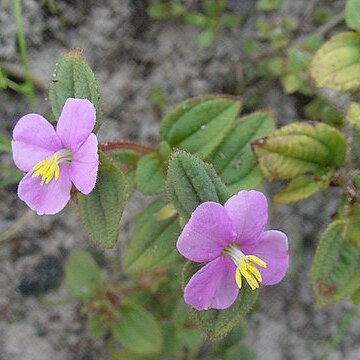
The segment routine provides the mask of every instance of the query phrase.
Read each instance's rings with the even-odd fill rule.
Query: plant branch
[[[101,144],[99,144],[99,150],[100,150],[106,153],[116,150],[131,150],[139,153],[144,155],[150,153],[155,152],[158,150],[156,148],[143,145],[131,142],[125,141],[118,141],[114,142],[108,142]]]

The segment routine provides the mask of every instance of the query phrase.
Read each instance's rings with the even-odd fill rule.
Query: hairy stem
[[[116,150],[131,150],[139,153],[144,155],[150,153],[155,152],[158,150],[156,148],[143,145],[131,142],[125,141],[117,141],[115,142],[107,142],[99,145],[99,150],[100,150],[106,153]]]

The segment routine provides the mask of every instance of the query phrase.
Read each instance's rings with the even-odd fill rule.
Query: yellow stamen
[[[34,172],[32,175],[33,178],[40,176],[42,177],[40,185],[47,184],[54,178],[57,180],[59,176],[60,172],[59,165],[58,166],[59,155],[60,154],[56,153],[54,155],[39,162],[33,167]]]
[[[268,267],[267,266],[266,262],[261,259],[258,257],[254,255],[247,255],[246,258],[250,261],[264,268]]]
[[[247,266],[249,271],[254,275],[258,282],[261,282],[262,281],[262,277],[260,272],[256,267],[254,264],[250,263],[248,263]]]
[[[241,273],[239,268],[237,268],[236,271],[236,282],[239,288],[243,287],[242,286],[242,280]]]
[[[240,289],[242,285],[241,278],[243,275],[247,282],[250,286],[252,290],[259,288],[259,284],[262,280],[262,276],[260,272],[254,264],[255,263],[265,268],[266,268],[267,264],[261,259],[253,255],[246,256],[246,255],[239,259],[237,264],[238,266],[236,270],[236,282]]]

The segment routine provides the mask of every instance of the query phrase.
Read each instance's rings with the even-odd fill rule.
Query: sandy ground
[[[243,70],[241,43],[253,31],[256,15],[253,1],[228,1],[229,7],[238,14],[243,14],[246,20],[243,27],[225,31],[209,50],[199,50],[195,40],[199,29],[171,21],[154,22],[146,16],[147,0],[58,1],[63,16],[51,13],[41,1],[25,0],[24,23],[28,39],[30,68],[40,85],[37,95],[37,112],[47,114],[50,108],[46,92],[40,88],[47,87],[54,65],[61,54],[74,47],[84,48],[84,55],[93,69],[100,85],[106,120],[99,134],[101,141],[116,139],[131,139],[148,144],[155,144],[159,137],[159,112],[148,99],[153,86],[159,86],[168,93],[168,108],[191,96],[209,93],[232,93],[243,96],[241,85]],[[83,317],[78,304],[63,286],[63,265],[68,253],[77,249],[86,249],[94,253],[113,258],[120,254],[119,246],[104,252],[91,243],[80,227],[75,213],[71,207],[58,215],[49,217],[32,216],[16,196],[16,187],[0,190],[0,234],[24,217],[28,220],[11,240],[0,245],[0,360],[21,360],[106,359],[102,341],[93,341],[86,334]],[[287,232],[291,238],[292,268],[287,280],[278,286],[262,290],[259,309],[247,319],[248,327],[247,343],[254,351],[259,359],[315,359],[324,352],[324,347],[351,305],[348,301],[323,309],[315,309],[309,285],[309,267],[319,236],[336,210],[339,193],[331,190],[295,205],[273,208],[271,228],[278,228]],[[279,84],[265,88],[259,108],[272,108],[281,124],[300,119],[299,98],[282,94]],[[19,64],[15,41],[15,28],[11,12],[10,1],[6,1],[0,11],[0,58]],[[19,117],[28,111],[26,99],[11,92],[0,92],[0,131],[9,133]],[[353,320],[344,338],[328,358],[332,360],[355,360],[360,358],[360,314]],[[121,238],[126,239],[132,231],[131,218],[141,207],[145,200],[140,194],[136,194],[127,207],[122,224]],[[301,20],[308,8],[308,1],[285,0],[281,12]],[[39,294],[39,279],[45,275],[47,283]],[[2,154],[1,163],[10,164],[11,158]],[[300,31],[307,32],[312,27],[305,22]],[[341,8],[341,1],[332,1],[331,7]]]

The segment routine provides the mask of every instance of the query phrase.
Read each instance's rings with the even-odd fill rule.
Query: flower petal
[[[237,236],[235,241],[239,244],[242,251],[247,248],[256,246],[256,244],[260,236],[263,232],[268,220],[267,207],[267,200],[263,193],[256,191],[246,191],[244,190],[233,196],[226,202],[224,206],[233,223]]]
[[[48,184],[40,185],[41,177],[32,178],[32,172],[27,173],[25,177],[20,182],[18,188],[18,197],[25,202],[31,209],[36,211],[38,215],[49,215],[57,213],[63,209],[70,199],[70,193],[72,185],[69,174],[69,166],[65,164],[60,164],[60,175],[58,180],[51,180]]]
[[[93,132],[88,138],[81,146],[78,151],[74,153],[70,169],[70,177],[73,183],[77,189],[81,192],[86,195],[90,193],[93,189],[95,185],[97,176],[97,172],[99,163],[98,156],[98,143],[96,135]]]
[[[56,131],[64,145],[74,152],[76,152],[82,144],[88,137],[94,128],[96,117],[96,111],[94,106],[88,99],[80,99],[68,98],[65,103],[59,118],[58,121]]]
[[[239,290],[235,278],[235,273],[236,267],[230,258],[219,257],[209,263],[194,274],[184,289],[184,296],[185,302],[197,310],[220,309],[225,309],[232,305],[237,298]]]
[[[190,260],[197,262],[207,262],[212,260],[219,256],[224,248],[230,243],[234,241],[236,235],[233,229],[232,223],[223,206],[214,202],[204,202],[196,208],[187,224],[185,226],[177,241],[177,249],[182,255]]]
[[[13,131],[12,151],[15,164],[22,171],[27,172],[31,170],[34,165],[62,148],[61,142],[55,131],[54,127],[44,118],[40,115],[36,114],[27,114],[18,121]]]
[[[289,263],[288,244],[288,238],[283,232],[275,230],[268,231],[265,231],[260,238],[256,249],[253,255],[255,255],[267,263],[267,268],[258,267],[263,279],[262,282],[263,285],[272,285],[281,281],[285,275],[287,271]]]

